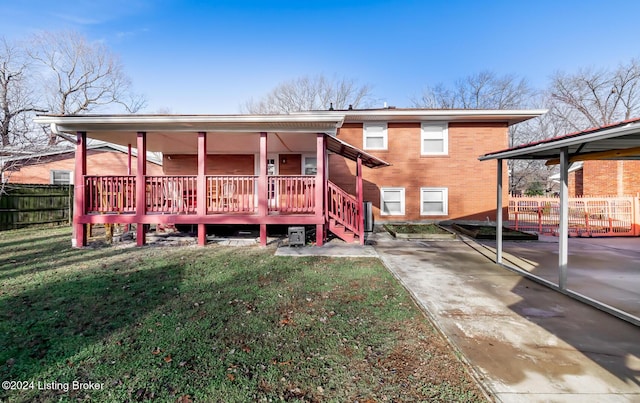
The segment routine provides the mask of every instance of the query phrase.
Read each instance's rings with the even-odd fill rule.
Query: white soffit
[[[340,113],[301,115],[97,115],[75,116],[37,116],[34,121],[40,124],[50,124],[54,132],[74,133],[79,131],[92,132],[135,132],[139,131],[150,132],[261,132],[317,132],[334,134],[344,121],[344,114]]]

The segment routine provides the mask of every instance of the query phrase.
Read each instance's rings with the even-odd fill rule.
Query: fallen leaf
[[[157,355],[161,353],[162,350],[158,347],[156,347],[152,352],[153,355]]]
[[[172,359],[170,354],[168,355],[165,357],[164,356],[164,361],[168,363],[172,362]]]
[[[234,381],[235,379],[235,375],[233,374],[229,374],[231,373],[227,374],[227,378],[231,381]]]
[[[247,353],[248,353],[252,350],[247,346],[245,344],[242,348],[243,351]]]
[[[176,402],[179,403],[193,403],[193,401],[190,396],[191,395],[184,395],[180,397],[179,397]]]

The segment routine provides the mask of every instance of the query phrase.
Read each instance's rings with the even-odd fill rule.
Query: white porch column
[[[502,209],[503,201],[503,159],[497,159],[497,192],[496,223],[496,264],[502,264],[503,240],[503,213]]]

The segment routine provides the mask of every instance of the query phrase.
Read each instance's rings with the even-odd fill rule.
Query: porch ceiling
[[[259,133],[240,132],[230,133],[223,133],[216,132],[207,134],[207,153],[211,154],[218,153],[250,153],[259,151]],[[147,151],[160,152],[166,154],[197,154],[197,133],[155,132],[147,132]],[[309,152],[315,154],[316,144],[316,133],[281,133],[277,132],[268,134],[267,148],[269,153]],[[88,132],[87,137],[117,144],[136,146],[136,133],[120,132]]]

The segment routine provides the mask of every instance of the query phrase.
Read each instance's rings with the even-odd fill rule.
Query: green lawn
[[[0,381],[25,381],[24,390],[0,390],[0,401],[176,401],[180,402],[313,401],[483,401],[483,397],[459,360],[385,268],[375,259],[290,258],[273,256],[273,248],[189,247],[110,247],[70,249],[70,228],[0,232]],[[98,384],[101,390],[73,390],[73,382]]]

